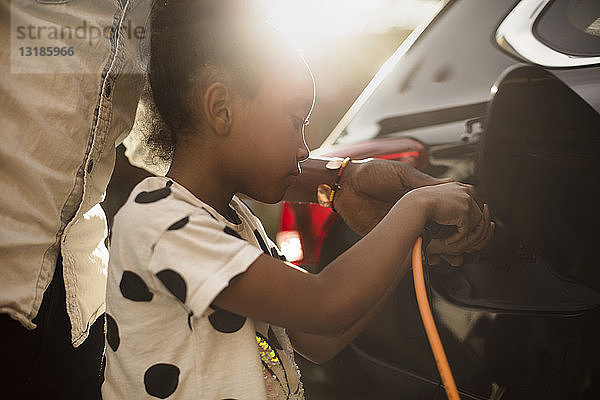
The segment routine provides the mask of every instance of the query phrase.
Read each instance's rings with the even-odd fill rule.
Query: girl
[[[303,390],[292,349],[319,363],[331,358],[356,336],[398,283],[407,269],[410,248],[428,220],[458,226],[459,233],[447,241],[461,251],[480,248],[487,241],[493,228],[486,208],[482,216],[467,185],[452,183],[415,189],[398,201],[374,229],[316,276],[284,262],[275,245],[267,237],[260,222],[238,198],[237,192],[267,203],[279,202],[301,172],[299,164],[309,156],[303,135],[314,101],[314,81],[304,61],[277,33],[246,8],[247,1],[178,1],[153,9],[150,78],[155,105],[166,126],[148,141],[171,165],[166,177],[151,177],[140,183],[115,218],[107,290],[106,379],[103,385],[104,399],[144,398],[211,399],[303,399]]]

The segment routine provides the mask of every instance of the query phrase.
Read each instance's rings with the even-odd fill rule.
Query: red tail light
[[[281,215],[280,228],[276,238],[279,248],[289,261],[295,264],[310,267],[318,264],[324,240],[330,228],[339,217],[338,213],[333,213],[331,209],[322,207],[316,204],[297,204],[284,202]],[[407,138],[397,138],[393,139],[383,139],[351,145],[337,147],[334,152],[321,153],[321,155],[342,157],[349,156],[355,159],[368,158],[368,157],[401,161],[420,169],[424,168],[427,164],[428,155],[424,146],[418,141]]]
[[[420,153],[417,151],[407,151],[409,152],[404,152],[388,154],[377,156],[377,158],[392,160],[396,160],[409,163],[414,163],[419,157]]]
[[[294,204],[285,202],[282,208],[280,230],[277,234],[276,240],[279,248],[289,261],[299,265],[316,265],[319,259],[324,238],[330,226],[339,216],[328,208],[322,207],[317,204]]]

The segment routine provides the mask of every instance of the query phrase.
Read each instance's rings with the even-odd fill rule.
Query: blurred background
[[[315,106],[306,133],[307,144],[312,151],[320,145],[381,66],[415,27],[435,14],[441,5],[441,1],[434,0],[260,0],[268,21],[290,39],[309,64],[315,77],[317,94]],[[113,216],[126,200],[133,186],[151,174],[130,165],[124,155],[123,145],[117,149],[117,160],[114,173],[103,205],[111,225]],[[279,221],[279,206],[265,204],[253,201],[251,207],[261,219],[270,237],[274,241]]]

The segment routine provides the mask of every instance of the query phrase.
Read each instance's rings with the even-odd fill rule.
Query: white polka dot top
[[[304,399],[304,393],[289,340],[284,329],[253,320],[216,307],[211,302],[230,282],[247,269],[262,252],[282,259],[275,245],[267,238],[259,219],[235,196],[230,205],[239,219],[237,224],[231,223],[180,185],[166,177],[151,177],[139,183],[115,218],[112,234],[106,300],[106,363],[102,393],[104,400],[126,399]]]

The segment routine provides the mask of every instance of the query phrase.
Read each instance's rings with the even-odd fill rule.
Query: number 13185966
[[[46,46],[44,47],[19,47],[20,56],[26,56],[24,57],[35,56],[74,56],[74,47],[66,47]]]

